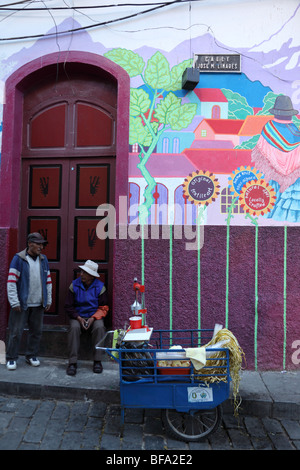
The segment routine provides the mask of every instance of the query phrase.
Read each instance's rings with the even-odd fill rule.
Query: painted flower
[[[239,199],[241,205],[246,213],[257,216],[266,214],[271,211],[274,207],[276,198],[275,191],[271,186],[262,179],[255,181],[251,181],[245,184],[242,189]]]
[[[197,205],[208,205],[213,202],[217,198],[220,193],[220,186],[218,181],[214,174],[209,171],[196,170],[198,171],[191,173],[184,181],[183,186],[183,194],[187,197],[189,201]]]

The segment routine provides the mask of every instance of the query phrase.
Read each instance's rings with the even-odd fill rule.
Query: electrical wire
[[[33,11],[54,10],[67,10],[72,9],[76,10],[93,9],[97,9],[117,7],[126,7],[147,6],[172,4],[175,2],[172,1],[168,2],[152,2],[146,3],[148,2],[138,3],[129,3],[102,5],[97,5],[75,6],[77,7],[65,5],[67,6],[55,7],[48,6],[40,7],[32,7],[28,8],[28,11]],[[0,10],[11,10],[22,11],[21,9],[15,8],[10,8],[10,5],[15,5],[21,3],[25,3],[29,0],[25,0],[11,4],[0,6]],[[191,0],[176,0],[179,2],[183,3],[191,1]],[[192,0],[193,1],[197,0]]]
[[[95,24],[63,31],[57,31],[53,33],[40,34],[2,38],[0,36],[0,42],[8,41],[29,39],[33,39],[42,38],[60,35],[67,34],[80,31],[107,25],[118,22],[134,18],[151,12],[156,11],[162,8],[179,3],[185,3],[187,0],[174,0],[171,2],[166,2],[155,6],[155,7],[145,10],[141,12],[135,13],[114,19],[102,22],[96,23]]]
[[[28,3],[28,2],[28,0],[20,0],[20,1],[8,4],[3,5],[2,4],[1,9],[4,7],[8,7],[6,6],[11,7],[9,6],[14,5],[21,4]],[[8,11],[11,8],[7,8]],[[31,2],[29,2],[29,3],[33,3]]]

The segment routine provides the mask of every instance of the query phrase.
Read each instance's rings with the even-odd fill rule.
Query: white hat
[[[87,260],[84,265],[85,266],[79,266],[79,268],[83,270],[89,274],[95,277],[100,277],[98,273],[98,264],[90,260]]]

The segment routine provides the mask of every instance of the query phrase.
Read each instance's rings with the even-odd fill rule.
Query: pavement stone
[[[88,400],[84,402],[41,399],[37,401],[22,397],[0,396],[0,450],[71,450],[142,451],[150,451],[154,452],[165,451],[184,453],[203,450],[299,450],[300,438],[300,420],[265,418],[241,415],[237,418],[226,414],[219,428],[210,436],[201,442],[193,443],[186,443],[175,439],[166,434],[160,418],[160,410],[155,410],[155,416],[146,415],[148,410],[140,410],[136,413],[125,412],[125,423],[122,431],[121,426],[121,406]],[[21,416],[24,409],[26,416]]]
[[[84,361],[80,362],[76,377],[66,376],[66,361],[42,357],[40,368],[29,367],[21,357],[16,371],[7,371],[5,365],[0,365],[0,450],[104,450],[108,452],[125,451],[177,452],[182,453],[207,450],[300,450],[300,372],[261,372],[245,371],[241,373],[240,393],[242,400],[237,419],[233,414],[232,400],[223,403],[223,420],[217,431],[201,442],[193,443],[178,441],[166,433],[161,418],[161,409],[125,409],[125,427],[121,428],[121,414],[118,365],[110,362],[104,362],[104,372],[100,375],[92,373],[92,364]]]

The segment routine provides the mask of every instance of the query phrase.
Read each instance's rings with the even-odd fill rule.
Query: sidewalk
[[[94,374],[92,370],[92,362],[79,361],[76,377],[71,377],[66,374],[67,360],[41,357],[41,365],[37,367],[32,367],[25,362],[25,358],[21,356],[18,361],[18,368],[14,371],[7,371],[5,364],[0,364],[0,395],[10,395],[41,399],[84,400],[92,400],[118,404],[120,400],[119,393],[119,373],[118,364],[109,360],[103,362],[104,369],[102,374]],[[240,394],[242,401],[239,413],[260,417],[281,418],[300,420],[300,371],[270,372],[241,371]],[[234,410],[232,404],[229,400],[223,404],[224,413],[230,413]]]

